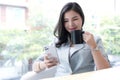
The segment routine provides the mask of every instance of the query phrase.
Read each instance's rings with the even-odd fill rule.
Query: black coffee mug
[[[83,35],[84,31],[80,30],[73,30],[75,31],[71,31],[70,35],[71,33],[71,40],[73,44],[82,44],[84,42],[83,37]]]

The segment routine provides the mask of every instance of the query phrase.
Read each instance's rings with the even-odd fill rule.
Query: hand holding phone
[[[56,48],[52,46],[48,46],[44,47],[45,52],[48,56],[48,58],[56,58],[58,61],[58,56]]]

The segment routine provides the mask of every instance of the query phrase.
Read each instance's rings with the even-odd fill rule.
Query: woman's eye
[[[76,19],[72,19],[74,20],[78,20],[77,17]]]

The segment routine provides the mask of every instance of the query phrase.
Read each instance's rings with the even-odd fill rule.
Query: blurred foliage
[[[53,37],[53,31],[54,27],[53,26],[54,20],[49,20],[44,14],[44,8],[42,6],[42,1],[38,0],[34,1],[30,0],[28,7],[29,7],[29,12],[27,22],[27,27],[30,29],[26,30],[20,30],[16,29],[12,30],[13,29],[7,30],[8,29],[4,30],[0,30],[0,37],[1,35],[0,40],[1,40],[0,43],[0,55],[6,55],[6,57],[9,56],[8,58],[11,57],[19,56],[19,58],[17,59],[32,58],[36,59],[38,55],[39,56],[43,51],[43,48],[44,46],[49,44],[52,41]]]
[[[112,17],[108,16],[103,16],[101,19],[100,26],[104,26],[107,25],[112,26],[110,25],[114,26],[112,25],[119,27],[120,27],[120,15],[115,15],[117,16],[110,16]]]
[[[104,30],[105,29],[101,30],[101,33],[100,31],[104,44],[106,49],[108,53],[115,54],[116,55],[120,55],[120,48],[119,50],[120,46],[120,35],[119,37],[120,33],[120,27],[119,29],[115,29],[107,28]]]
[[[50,27],[46,27],[40,30],[29,31],[23,30],[1,30],[0,32],[0,36],[1,42],[0,46],[5,45],[3,49],[2,47],[0,50],[1,53],[0,54],[3,55],[14,57],[15,56],[19,56],[19,58],[19,59],[28,58],[35,58],[40,55],[41,52],[42,54],[43,50],[43,46],[49,44],[52,39],[52,33],[51,33],[52,31]],[[22,55],[20,56],[18,55]]]
[[[120,35],[119,37],[120,33],[120,16],[118,15],[114,16],[110,16],[112,17],[108,16],[105,16],[101,18],[101,24],[100,22],[101,30],[99,28],[99,31],[103,39],[104,44],[106,49],[108,53],[119,55],[120,55],[120,48],[119,50],[120,46]]]

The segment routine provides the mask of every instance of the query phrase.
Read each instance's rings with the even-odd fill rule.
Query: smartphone
[[[56,48],[53,46],[45,46],[44,48],[46,55],[47,53],[49,58],[53,58],[53,57],[57,59],[58,61],[58,56]]]

